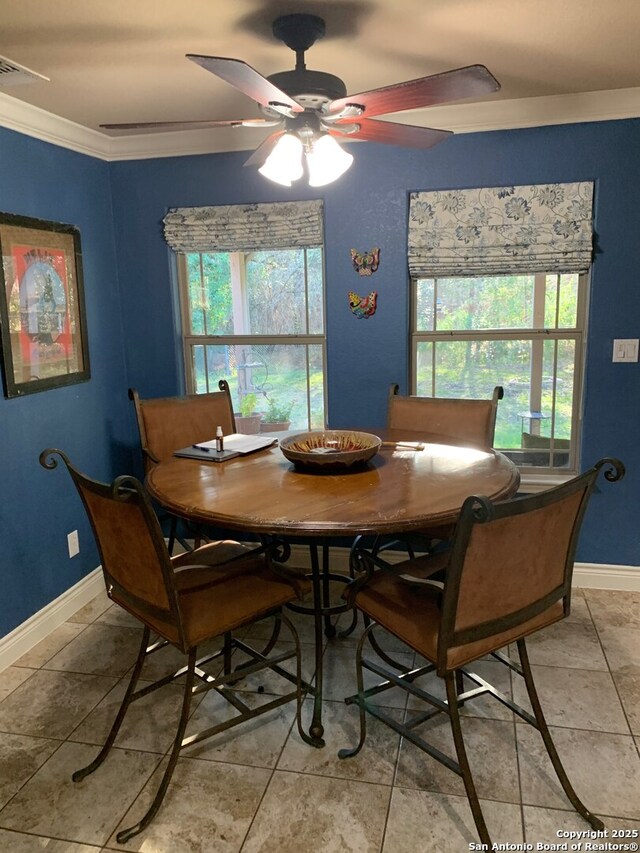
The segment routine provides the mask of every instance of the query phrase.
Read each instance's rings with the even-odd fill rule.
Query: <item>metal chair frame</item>
[[[389,387],[387,415],[387,429],[398,429],[393,424],[393,412],[395,405],[399,402],[403,405],[409,404],[424,417],[430,406],[449,406],[453,409],[472,406],[474,410],[487,411],[489,415],[482,435],[477,435],[475,441],[464,440],[454,431],[445,435],[438,433],[438,438],[449,437],[454,444],[458,442],[488,449],[492,447],[494,437],[498,403],[504,396],[503,386],[496,386],[490,399],[477,399],[421,397],[416,396],[404,397],[399,396],[399,385],[394,383]],[[453,533],[453,525],[424,532],[409,534],[401,538],[375,536],[370,549],[376,554],[399,547],[406,550],[410,558],[414,558],[417,552],[429,553],[439,548],[447,547],[447,541]],[[341,632],[341,636],[347,636],[353,632],[357,624],[357,616],[354,612],[351,624]],[[356,536],[351,549],[352,555],[363,545],[364,537]],[[428,430],[423,422],[413,429],[423,439]],[[407,437],[412,429],[407,427]],[[376,642],[372,634],[372,643]]]
[[[438,433],[438,438],[447,437],[454,443],[460,442],[487,449],[493,446],[498,404],[504,396],[503,386],[496,386],[490,399],[477,399],[421,397],[399,397],[399,384],[392,384],[389,390],[387,420],[387,428],[393,429],[393,410],[396,403],[415,405],[416,412],[423,409],[422,416],[427,412],[430,406],[448,406],[454,409],[471,406],[479,411],[487,411],[489,415],[482,435],[478,434],[472,443],[453,430],[445,434]],[[434,548],[434,541],[441,541],[449,537],[453,532],[453,528],[439,529],[405,537],[400,540],[394,538],[390,540],[378,537],[374,541],[372,548],[377,552],[388,550],[400,544],[405,547],[410,557],[414,557],[416,551],[429,552]],[[427,426],[422,423],[413,430],[424,437]],[[359,536],[354,543],[354,549],[361,545],[363,539]]]
[[[57,455],[63,460],[85,506],[100,553],[108,596],[141,621],[144,627],[137,657],[126,692],[103,747],[89,765],[73,773],[72,778],[76,783],[93,772],[106,760],[131,704],[179,678],[184,678],[184,689],[179,723],[169,754],[169,760],[154,798],[146,813],[137,823],[117,833],[117,842],[124,843],[147,827],[160,808],[182,749],[218,734],[294,700],[296,704],[296,721],[299,734],[306,743],[314,743],[301,726],[301,706],[304,692],[314,690],[302,680],[300,645],[297,631],[280,607],[255,612],[235,629],[243,628],[257,620],[272,616],[275,620],[274,630],[265,648],[261,652],[234,636],[231,631],[213,633],[201,642],[222,636],[223,644],[220,650],[198,658],[198,646],[191,645],[186,634],[171,560],[158,522],[148,496],[141,483],[132,476],[120,476],[109,485],[90,479],[77,470],[62,451],[48,448],[41,453],[40,462],[47,470],[58,467]],[[168,608],[161,608],[127,589],[110,574],[94,515],[88,499],[90,495],[131,506],[143,516],[157,559],[157,567],[167,594]],[[186,732],[193,697],[214,689],[238,711],[232,718],[188,736]],[[253,708],[247,705],[234,687],[241,679],[269,669],[294,685],[294,689]],[[171,644],[186,656],[186,665],[143,688],[137,686],[146,657]],[[256,548],[218,564],[212,568],[227,567],[231,564],[241,565],[242,560],[262,555],[274,572],[292,583],[299,583],[299,578],[284,567],[271,563],[271,553],[278,554],[279,542]],[[294,649],[268,656],[277,641],[281,623],[287,625],[294,643]],[[160,619],[177,629],[177,639],[164,638],[157,627]],[[250,661],[231,668],[231,658],[234,650],[247,654]],[[205,667],[222,660],[222,675],[211,675]],[[188,590],[194,595],[216,582],[212,580]],[[282,663],[295,658],[295,674],[282,667]],[[199,568],[196,550],[192,566],[179,565],[180,569]],[[152,630],[159,638],[151,640]]]
[[[166,398],[154,398],[142,399],[136,389],[129,388],[128,395],[134,406],[142,453],[145,474],[163,459],[148,432],[145,412],[151,408],[160,404],[171,404],[177,407],[188,406],[191,401],[203,406],[208,402],[220,399],[224,404],[226,422],[231,432],[236,432],[235,419],[229,385],[226,380],[222,379],[218,382],[219,391],[207,394],[179,396]],[[167,517],[169,521],[168,550],[171,555],[176,541],[186,550],[190,550],[190,546],[184,538],[177,535],[179,520],[189,528],[189,522],[161,508],[155,512],[162,518]],[[196,443],[213,437],[217,424],[211,422],[208,435],[193,435],[184,444]],[[196,548],[203,541],[207,541],[201,525],[196,525],[192,531]],[[179,440],[173,450],[178,450]]]
[[[605,467],[604,478],[613,483],[624,476],[624,467],[619,460],[604,458],[584,474],[563,485],[543,493],[494,504],[484,497],[472,496],[464,502],[453,540],[444,583],[432,580],[423,570],[420,577],[410,576],[411,560],[395,565],[388,564],[375,553],[359,548],[353,556],[363,573],[347,590],[347,598],[358,608],[358,594],[372,579],[376,570],[391,573],[399,584],[407,583],[416,588],[429,588],[441,598],[437,653],[427,665],[408,670],[386,657],[394,672],[363,656],[365,643],[372,638],[377,623],[370,620],[359,642],[356,654],[357,692],[344,701],[358,706],[360,715],[360,740],[354,748],[339,750],[340,759],[351,757],[360,751],[366,739],[366,713],[375,717],[462,778],[480,840],[491,849],[491,841],[482,812],[468,760],[461,727],[459,709],[465,702],[482,695],[491,695],[540,732],[547,752],[563,789],[574,808],[594,829],[603,830],[604,824],[582,802],[574,791],[555,747],[539,701],[529,661],[524,634],[515,638],[521,663],[513,661],[496,648],[470,657],[458,666],[449,665],[448,658],[450,650],[478,640],[490,639],[545,613],[553,605],[562,601],[562,619],[569,614],[574,557],[580,528],[588,502],[600,470]],[[517,611],[462,629],[456,629],[458,602],[467,551],[475,526],[545,508],[582,490],[582,494],[569,537],[562,583]],[[487,653],[523,678],[533,711],[532,715],[467,667]],[[429,706],[427,710],[418,712],[400,724],[371,700],[392,687],[400,687]],[[445,754],[418,734],[416,728],[440,712],[447,715],[452,729],[456,758]],[[433,672],[445,681],[446,701],[413,684],[417,678]],[[363,674],[365,668],[384,680],[365,690]],[[465,690],[465,677],[473,686]],[[386,629],[393,632],[392,625],[382,624]]]

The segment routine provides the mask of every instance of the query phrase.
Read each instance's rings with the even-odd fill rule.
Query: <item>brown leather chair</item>
[[[136,389],[129,389],[128,394],[134,404],[143,458],[145,473],[158,463],[171,457],[176,450],[215,438],[217,426],[221,426],[225,436],[236,432],[232,401],[227,380],[219,380],[219,391],[204,394],[159,398],[141,399]],[[171,515],[168,549],[172,553],[177,527],[177,518]],[[201,542],[202,533],[199,527],[194,534],[196,545]]]
[[[228,383],[224,380],[219,380],[219,391],[204,394],[159,398],[141,399],[136,389],[129,389],[129,397],[134,403],[146,473],[157,463],[171,457],[174,451],[192,444],[213,439],[218,425],[222,426],[224,436],[235,432],[235,423],[232,403]]]
[[[525,637],[569,616],[574,555],[582,519],[600,469],[609,482],[624,477],[624,466],[616,459],[603,459],[587,472],[550,491],[494,505],[484,497],[470,496],[463,504],[450,551],[390,565],[374,553],[361,548],[355,555],[365,574],[349,587],[345,595],[370,621],[356,651],[358,693],[345,700],[359,706],[361,733],[357,747],[340,751],[341,759],[359,752],[366,737],[366,711],[462,777],[481,842],[492,848],[468,762],[459,717],[459,705],[485,693],[493,696],[540,731],[553,766],[572,805],[596,829],[603,829],[603,823],[586,809],[573,790],[557,754],[540,705],[527,655]],[[429,662],[411,671],[385,658],[395,672],[363,657],[363,647],[376,624],[390,632]],[[523,677],[534,714],[529,713],[473,672],[469,665],[489,654]],[[418,711],[400,724],[371,700],[397,685],[428,704],[429,711]],[[417,726],[441,711],[450,717],[457,760],[440,752],[418,733]],[[416,679],[433,671],[445,682],[447,698],[445,702],[422,687]],[[364,690],[363,669],[370,670],[385,679],[380,685]],[[498,650],[517,642],[520,663],[511,660]],[[430,579],[444,569],[444,583]]]
[[[412,396],[404,397],[398,394],[399,386],[395,383],[390,387],[387,416],[387,429],[398,430],[407,435],[414,433],[427,438],[433,435],[433,441],[440,439],[440,443],[461,444],[481,448],[489,448],[493,447],[498,402],[505,395],[502,386],[495,386],[491,399],[474,399],[427,397]]]
[[[414,432],[417,439],[427,439],[435,442],[476,447],[490,450],[493,446],[498,403],[504,396],[503,386],[495,386],[491,399],[444,398],[411,396],[405,397],[398,395],[399,385],[392,384],[389,391],[387,421],[388,430],[395,431],[399,438],[410,438]],[[397,540],[377,541],[378,550],[387,550],[404,545],[410,556],[414,556],[416,551],[433,549],[434,545],[450,538],[454,529],[452,524],[422,532],[421,534],[403,538],[402,543]]]
[[[40,454],[40,463],[49,470],[58,467],[56,455],[64,461],[86,509],[97,541],[108,597],[139,620],[143,627],[141,644],[126,693],[103,748],[91,764],[72,775],[76,782],[96,770],[108,755],[131,703],[179,677],[184,678],[184,692],[180,719],[165,773],[150,808],[136,824],[119,832],[116,839],[122,844],[143,830],[155,816],[161,804],[183,746],[194,744],[290,701],[297,701],[297,726],[303,740],[312,743],[301,727],[300,713],[303,685],[301,680],[300,645],[296,631],[281,609],[308,589],[307,582],[273,562],[268,548],[251,549],[231,541],[209,543],[194,551],[170,558],[160,527],[143,486],[134,477],[120,476],[111,484],[98,483],[79,472],[61,450],[47,449]],[[235,716],[203,731],[185,736],[193,695],[215,689],[238,711]],[[272,615],[287,625],[295,642],[294,649],[271,654],[278,632],[273,635],[266,649],[258,651],[232,635],[259,619]],[[235,688],[239,680],[268,668],[293,684],[295,689],[271,698],[258,707],[247,705]],[[186,656],[186,664],[176,672],[140,689],[135,689],[147,655],[170,643]],[[204,642],[219,636],[225,638],[221,649],[198,660],[198,649]],[[250,659],[231,670],[231,655],[235,648]],[[295,673],[290,673],[281,666],[286,659],[295,659]],[[150,643],[151,632],[158,637]]]
[[[490,449],[493,445],[498,402],[504,397],[503,386],[495,386],[491,399],[442,398],[398,395],[399,386],[393,383],[388,391],[387,428],[391,440],[429,441]],[[417,552],[429,552],[437,548],[443,548],[454,532],[454,525],[448,524],[401,537],[376,537],[372,545],[373,553],[391,550],[406,550],[412,559]],[[363,536],[357,536],[352,546],[350,560],[364,541]],[[357,625],[357,614],[354,613],[351,624],[342,635],[350,634]]]

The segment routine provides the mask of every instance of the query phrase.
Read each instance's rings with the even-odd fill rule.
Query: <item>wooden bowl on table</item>
[[[292,462],[296,467],[321,470],[343,469],[364,464],[377,453],[381,445],[381,439],[377,436],[369,433],[349,430],[320,430],[294,434],[280,440],[280,448],[284,456]]]

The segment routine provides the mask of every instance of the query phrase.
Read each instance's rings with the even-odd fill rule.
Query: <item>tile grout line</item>
[[[610,662],[603,643],[587,597],[585,596],[586,605],[603,655],[607,666],[607,670],[612,682],[626,723],[628,728],[628,733],[634,741],[639,755],[640,755],[640,749],[634,738],[634,734],[627,713],[626,708],[619,691]]]
[[[546,807],[524,802],[522,792],[522,784],[520,762],[520,753],[517,742],[517,734],[518,732],[516,719],[513,717],[512,722],[514,729],[514,734],[516,749],[516,758],[518,777],[519,803],[523,838],[526,837],[524,814],[525,807],[529,806],[534,808],[545,809],[562,814],[573,814],[572,809],[553,806]],[[613,671],[609,659],[606,654],[599,631],[596,625],[588,599],[586,602],[590,623],[596,634],[599,646],[604,656],[606,664],[606,670],[596,670],[599,672],[606,672],[613,682],[615,691],[621,706],[629,731],[628,733],[632,738],[637,750],[640,750],[640,739],[636,740],[637,736],[632,732],[625,707],[620,696],[620,692],[613,676]],[[256,817],[278,769],[278,765],[295,728],[295,713],[294,715],[291,724],[281,746],[275,763],[271,769],[269,779],[261,796],[260,801],[254,812],[248,829],[238,849],[244,849],[252,827],[255,823]],[[386,836],[393,795],[395,789],[421,790],[420,788],[414,789],[409,786],[397,785],[399,764],[401,754],[402,738],[398,738],[391,785],[383,785],[383,787],[388,787],[390,790],[381,841],[379,850],[383,849]],[[69,743],[74,744],[80,742],[68,740],[83,723],[86,719],[104,699],[107,695],[119,685],[121,681],[125,680],[128,676],[128,672],[120,676],[102,676],[115,679],[115,682],[105,695],[87,713],[83,718],[75,727],[71,733],[63,740],[60,743],[44,763],[43,766],[57,753],[64,743]],[[116,828],[126,815],[140,796],[142,792],[148,785],[152,776],[156,773],[162,762],[170,752],[171,746],[170,746],[162,756],[160,753],[151,753],[159,756],[159,760],[154,767],[149,773],[138,792],[129,802],[126,807],[123,815],[116,824]],[[302,776],[312,776],[327,779],[337,779],[344,781],[343,777],[305,771],[287,771],[285,772],[298,773]],[[3,806],[0,810],[0,817],[2,811],[31,780],[36,773],[40,772],[41,767],[35,770],[30,776]],[[27,683],[30,679],[32,674],[39,670],[50,672],[69,672],[66,670],[54,670],[46,669],[46,664],[53,658],[50,658],[38,667],[33,669],[31,673],[21,684]],[[39,835],[28,832],[23,832],[16,830],[7,828],[7,831],[16,832],[17,835],[23,835],[38,838],[52,838],[55,836]],[[110,832],[106,840],[100,845],[96,849],[106,850],[121,849],[117,847],[108,847],[109,840],[114,832]],[[102,613],[91,622],[85,624],[85,626],[69,643],[80,637],[91,624],[96,624]],[[604,815],[602,816],[617,821],[621,821],[626,819],[615,815]],[[536,666],[552,669],[562,669],[567,667],[558,667],[551,665],[539,664]],[[330,703],[341,704],[339,699],[327,699],[325,703]],[[494,800],[490,798],[483,798],[490,802],[502,803],[502,800]],[[583,667],[574,669],[584,672],[592,672],[594,671],[582,668]],[[20,685],[18,685],[10,691],[5,698],[8,698]],[[575,727],[565,726],[556,726],[556,728],[575,729]],[[514,676],[511,672],[510,679],[513,694],[513,684]],[[578,731],[582,731],[597,732],[594,729],[578,729]],[[626,737],[626,734],[619,732],[613,732],[609,734],[614,734]],[[405,717],[407,713],[407,704],[406,702],[403,710]],[[64,649],[68,643],[56,652],[52,657]],[[86,673],[78,673],[84,675],[95,675],[95,673]],[[126,626],[111,625],[108,627],[124,627]],[[194,707],[191,716],[196,712],[197,707]],[[60,838],[60,840],[69,842],[72,840]],[[53,739],[40,736],[44,740],[51,740]],[[146,752],[146,750],[141,750],[135,749],[136,752]],[[32,669],[29,667],[18,667],[22,669]],[[329,645],[325,644],[325,654]],[[88,842],[76,842],[79,845]],[[598,734],[605,733],[597,730]],[[359,781],[354,779],[345,781]],[[253,765],[239,765],[242,766],[255,766]],[[236,762],[224,762],[233,764]]]

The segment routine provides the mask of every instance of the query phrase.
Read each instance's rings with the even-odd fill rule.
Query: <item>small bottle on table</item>
[[[222,427],[218,426],[216,429],[216,452],[222,452],[224,448],[224,439]]]

